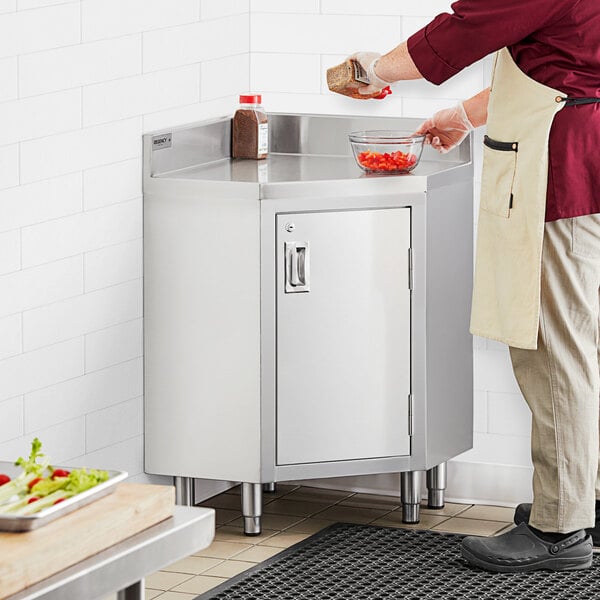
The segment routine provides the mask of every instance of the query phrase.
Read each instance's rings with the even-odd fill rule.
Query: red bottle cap
[[[262,100],[262,96],[259,94],[255,94],[257,95],[240,95],[239,98],[239,102],[243,104],[260,104]]]

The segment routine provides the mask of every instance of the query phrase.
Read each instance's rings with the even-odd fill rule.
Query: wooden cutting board
[[[174,488],[169,486],[121,483],[113,493],[33,531],[20,533],[0,533],[0,600],[8,597],[147,528],[171,516],[173,512],[175,497]]]

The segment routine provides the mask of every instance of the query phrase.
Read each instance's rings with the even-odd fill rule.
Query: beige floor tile
[[[496,506],[476,505],[460,513],[460,518],[472,518],[480,520],[503,521],[512,523],[515,510],[514,508]]]
[[[306,486],[303,486],[285,495],[285,501],[289,500],[330,504],[334,504],[353,495],[352,492],[336,490],[325,489]]]
[[[426,514],[438,515],[445,516],[456,516],[464,512],[474,505],[469,504],[449,503],[445,503],[444,508],[438,509],[433,509],[427,508],[426,502],[420,506],[420,512]]]
[[[317,514],[314,518],[353,523],[369,523],[384,516],[391,511],[386,509],[380,510],[346,506],[336,505]]]
[[[161,590],[154,590],[146,588],[145,591],[145,600],[152,600],[160,595],[166,593]]]
[[[226,492],[211,498],[199,504],[199,506],[213,508],[224,509],[236,511],[239,515],[241,511],[241,505],[240,494],[235,494]],[[278,498],[277,494],[263,493],[262,502],[263,500],[263,506]]]
[[[238,561],[236,560],[227,560],[207,571],[205,575],[209,576],[229,578],[233,577],[254,566],[254,563]]]
[[[420,522],[416,524],[408,524],[402,523],[402,515],[400,510],[388,514],[385,516],[372,522],[373,525],[399,527],[410,529],[417,529],[421,530],[428,529],[440,524],[449,519],[449,517],[436,515],[422,514],[420,516]]]
[[[190,556],[162,569],[162,571],[176,572],[194,575],[198,575],[222,562],[222,559],[214,558]]]
[[[289,533],[286,531],[278,534],[259,544],[262,546],[270,546],[282,548],[286,548],[295,544],[309,537],[312,534],[298,533]]]
[[[235,542],[214,541],[209,547],[195,554],[193,556],[227,559],[232,557],[240,552],[253,546],[253,544],[246,544]]]
[[[160,600],[190,600],[197,597],[194,593],[190,594],[170,591],[164,593],[160,596]]]
[[[229,542],[241,544],[248,544],[249,540],[253,544],[255,544],[265,540],[279,532],[277,529],[262,529],[261,535],[255,536],[246,536],[243,531],[242,527],[234,526],[230,524],[216,529],[215,541]]]
[[[282,548],[259,545],[243,551],[234,558],[237,560],[258,563],[268,559],[282,551]]]
[[[213,508],[226,509],[240,511],[241,509],[241,503],[239,495],[224,493],[211,498],[199,504],[199,506]]]
[[[341,501],[340,505],[374,509],[391,510],[398,508],[401,504],[400,496],[392,496],[358,493],[360,494],[355,494]]]
[[[319,512],[327,508],[333,504],[332,502],[312,502],[288,500],[286,495],[286,498],[278,499],[266,505],[263,510],[264,515],[271,514],[307,517]]]
[[[268,498],[278,498],[283,496],[300,487],[299,485],[284,484],[276,483],[276,492],[263,492],[263,499]],[[241,486],[237,486],[225,492],[228,494],[240,496],[241,494]]]
[[[505,528],[509,524],[505,522],[489,521],[471,519],[467,519],[459,517],[454,517],[448,519],[439,525],[432,527],[432,531],[442,531],[461,534],[485,536],[490,536]]]
[[[182,583],[191,577],[189,574],[185,574],[162,571],[159,571],[145,578],[145,586],[151,589],[164,591],[169,590]]]
[[[503,528],[498,531],[495,535],[499,535],[507,532],[516,527],[517,526],[513,523],[510,523]]]
[[[184,583],[171,590],[174,592],[182,592],[190,594],[201,594],[213,588],[227,580],[227,577],[212,577],[202,575],[196,576],[188,580]]]
[[[312,534],[317,532],[335,523],[336,522],[331,520],[315,519],[310,518],[302,521],[292,526],[285,530],[286,533],[305,533]]]
[[[241,510],[236,510],[224,509],[216,508],[216,514],[215,519],[216,525],[222,525],[227,524],[236,519],[240,517]]]
[[[302,521],[305,517],[299,516],[272,514],[263,514],[261,518],[261,528],[264,530],[282,530]],[[227,524],[229,526],[243,528],[243,520],[241,517]],[[250,539],[254,542],[256,538],[246,538]]]
[[[299,489],[300,486],[296,484],[292,484],[276,483],[276,492],[268,492],[262,495],[267,495],[273,497],[281,497],[286,495],[290,493],[295,490]]]

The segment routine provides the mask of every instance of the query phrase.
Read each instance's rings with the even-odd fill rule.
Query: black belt
[[[571,98],[558,96],[556,98],[556,102],[565,102],[565,106],[569,106],[584,105],[589,104],[600,103],[600,98],[594,97]]]

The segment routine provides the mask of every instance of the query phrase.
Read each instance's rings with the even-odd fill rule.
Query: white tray
[[[0,531],[9,532],[21,532],[34,530],[62,516],[113,492],[117,484],[127,478],[128,474],[124,471],[106,470],[109,475],[109,479],[88,490],[52,506],[30,515],[6,515],[0,514]],[[21,472],[20,467],[16,467],[11,463],[0,461],[0,473],[5,473],[11,477],[16,476]],[[55,467],[70,470],[73,467]]]

